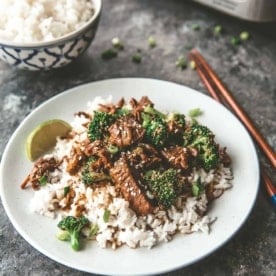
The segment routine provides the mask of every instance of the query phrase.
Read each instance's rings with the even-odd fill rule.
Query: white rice
[[[126,245],[132,248],[143,247],[151,248],[159,243],[170,241],[176,233],[188,234],[199,231],[208,234],[210,230],[210,224],[216,219],[202,214],[206,212],[208,203],[206,194],[202,193],[200,197],[191,197],[184,200],[179,198],[176,205],[166,211],[162,210],[157,210],[152,214],[144,216],[138,216],[129,207],[129,203],[125,200],[117,195],[114,186],[99,187],[87,186],[80,181],[78,177],[72,177],[66,171],[66,162],[65,160],[58,171],[54,172],[52,176],[56,181],[50,185],[43,186],[35,192],[30,204],[31,210],[42,215],[59,219],[65,216],[70,215],[74,216],[78,214],[80,207],[83,211],[83,214],[90,220],[92,224],[97,225],[98,231],[94,238],[101,248],[110,247],[114,249],[122,245]],[[215,187],[218,196],[223,191],[231,187],[232,173],[230,168],[221,167],[215,171],[211,171],[207,173],[203,170],[194,170],[192,176],[188,179],[191,183],[200,176],[203,184],[206,185],[214,181],[218,184]],[[85,129],[80,125],[88,121],[84,116],[76,117],[72,124],[73,128],[78,133],[70,143],[59,139],[53,152],[50,156],[61,158],[69,154],[71,146],[76,142],[82,141],[86,138]],[[75,196],[69,210],[65,211],[61,209],[66,205],[64,194],[64,187],[71,186],[70,190],[74,190]],[[97,97],[93,103],[88,103],[89,113],[101,103],[111,103],[111,97],[106,101]],[[106,210],[109,210],[110,216],[107,222],[104,221],[103,217]]]
[[[94,12],[93,4],[91,0],[29,0],[1,0],[0,17],[0,39],[15,42],[36,42],[49,41],[72,32],[78,29],[91,18]]]

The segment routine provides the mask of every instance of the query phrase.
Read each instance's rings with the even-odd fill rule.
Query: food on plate
[[[73,0],[69,1],[65,0],[61,0],[57,1],[53,0],[36,0],[32,1],[28,0],[1,0],[0,19],[0,39],[7,41],[28,43],[37,42],[47,42],[68,34],[80,28],[93,16],[94,12],[93,2],[90,0]]]
[[[22,188],[32,187],[35,192],[29,206],[32,211],[59,221],[58,226],[62,230],[58,234],[59,239],[74,241],[78,246],[71,246],[76,250],[80,249],[81,238],[96,240],[102,248],[110,247],[114,249],[125,244],[131,248],[142,247],[152,247],[160,243],[170,241],[177,232],[185,234],[200,231],[208,233],[212,222],[216,219],[207,215],[209,205],[227,189],[231,188],[233,176],[231,168],[231,160],[225,148],[216,142],[214,133],[206,126],[180,112],[165,112],[158,109],[148,97],[144,96],[140,99],[131,98],[128,102],[123,98],[114,104],[111,97],[104,99],[97,97],[93,102],[89,102],[87,110],[76,112],[72,124],[72,128],[66,137],[58,137],[54,150],[36,160],[31,171],[21,185]],[[71,238],[70,232],[75,227],[79,230],[75,240]],[[64,221],[72,226],[66,228]],[[81,227],[75,225],[81,220]]]

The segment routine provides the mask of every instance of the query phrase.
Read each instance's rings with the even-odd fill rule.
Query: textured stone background
[[[257,24],[240,21],[187,1],[175,0],[116,0],[104,0],[104,7],[98,31],[94,42],[85,54],[76,62],[64,68],[48,72],[35,72],[19,71],[0,62],[0,151],[1,157],[7,142],[21,120],[42,102],[63,91],[74,86],[96,80],[120,77],[147,77],[168,80],[189,86],[207,94],[196,73],[192,69],[181,70],[175,67],[175,62],[181,54],[186,55],[191,47],[198,48],[233,92],[237,99],[247,111],[273,148],[276,149],[276,122],[275,118],[276,92],[276,24]],[[252,212],[242,229],[224,246],[203,260],[183,269],[166,274],[167,275],[275,275],[276,271],[276,222],[275,212],[262,187]],[[0,275],[87,275],[65,267],[49,259],[31,247],[14,229],[0,203]],[[126,47],[116,58],[106,62],[101,59],[102,51],[110,47],[113,36],[119,36]],[[230,45],[231,36],[236,36],[242,31],[249,31],[251,35],[250,40],[237,46]],[[137,49],[141,49],[143,58],[141,64],[134,64],[130,59]],[[223,33],[219,37],[213,36],[213,27],[217,24],[223,25]],[[146,39],[151,35],[156,38],[157,47],[149,49]],[[275,174],[260,153],[260,158],[273,176],[273,181],[276,182]],[[201,29],[195,30],[191,27],[197,23]]]

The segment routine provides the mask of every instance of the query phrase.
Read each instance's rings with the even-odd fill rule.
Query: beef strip
[[[132,113],[136,120],[141,121],[141,114],[146,106],[151,105],[149,106],[153,106],[153,102],[151,102],[149,98],[147,96],[143,96],[138,102],[135,98],[130,99],[129,103],[130,103],[132,109]]]
[[[162,162],[162,160],[158,152],[152,145],[143,143],[139,143],[137,147],[136,146],[133,150],[126,152],[126,154],[125,155],[130,165],[136,168],[137,169],[151,169],[156,167],[160,167],[160,165]]]
[[[125,116],[127,117],[120,118],[113,124],[109,127],[109,131],[110,135],[109,140],[110,143],[117,146],[121,148],[129,146],[139,141],[143,138],[144,134],[144,130],[142,126],[132,117],[130,116]]]
[[[111,114],[115,114],[116,113],[118,109],[122,108],[124,106],[125,102],[124,98],[121,98],[118,102],[117,104],[112,104],[114,103],[108,104],[99,104],[99,109],[97,110]]]
[[[134,177],[134,174],[124,157],[119,159],[119,160],[115,162],[114,167],[110,169],[110,174],[115,184],[119,189],[124,198],[129,202],[131,208],[139,215],[146,215],[153,212],[154,208],[153,204],[149,200],[142,189],[139,185],[136,177]]]
[[[174,168],[179,169],[185,170],[189,169],[189,161],[192,154],[188,148],[184,148],[180,146],[170,146],[172,147],[165,148],[162,150],[162,154],[169,164],[173,166]]]
[[[76,175],[82,166],[84,161],[86,160],[85,155],[82,151],[80,146],[79,145],[75,145],[77,146],[73,147],[70,153],[70,156],[67,156],[66,159],[68,163],[66,168],[67,172],[71,175]]]
[[[37,190],[40,186],[40,181],[43,176],[48,177],[48,174],[56,169],[57,169],[60,164],[55,158],[41,158],[36,161],[32,170],[30,173],[21,184],[21,188],[24,189],[28,184],[29,183],[31,184],[33,189]]]
[[[93,162],[93,169],[96,171],[101,171],[102,169],[107,170],[112,167],[112,163],[110,154],[107,149],[103,141],[99,140],[95,140],[97,141],[87,143],[85,146],[85,150],[84,151],[85,154],[88,158],[92,156],[98,157],[96,162]]]

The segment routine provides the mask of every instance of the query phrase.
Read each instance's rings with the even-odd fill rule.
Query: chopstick
[[[276,165],[276,156],[273,150],[267,143],[248,116],[242,109],[234,98],[229,90],[225,87],[220,79],[200,53],[194,49],[189,54],[191,60],[195,61],[197,72],[202,80],[208,91],[213,98],[217,101],[221,103],[224,101],[231,107],[233,111],[239,118],[244,124],[248,130],[255,139],[275,169]],[[268,175],[263,167],[261,167],[261,174],[265,187],[273,205],[276,206],[276,189]]]
[[[263,170],[262,168],[261,173],[265,187],[267,191],[267,192],[269,195],[274,206],[276,206],[276,188],[273,184],[271,180],[264,169]]]
[[[212,79],[213,85],[209,83],[205,76],[202,79],[208,90],[213,97],[216,99],[220,97],[217,94],[221,95],[234,112],[239,118],[247,128],[250,133],[263,151],[270,162],[275,169],[276,167],[276,154],[267,142],[246,113],[238,103],[235,99],[231,92],[226,88],[217,75],[203,57],[197,50],[193,49],[190,53],[190,57],[194,60],[198,70],[197,71],[202,78],[203,67],[204,71],[208,73],[209,77],[208,79]],[[218,88],[215,91],[214,86]]]

